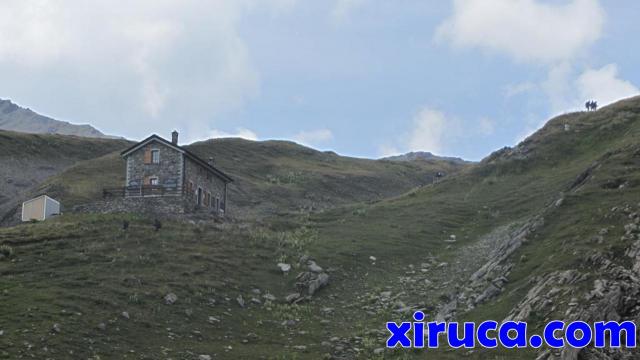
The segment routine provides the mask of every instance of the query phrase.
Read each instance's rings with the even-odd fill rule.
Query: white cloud
[[[549,63],[571,59],[580,53],[601,36],[604,19],[604,13],[597,0],[574,0],[560,4],[555,4],[533,0],[453,0],[453,15],[442,23],[436,31],[436,40],[449,41],[456,47],[473,47],[506,54],[520,61]]]
[[[444,112],[436,108],[424,106],[414,115],[409,130],[403,134],[383,143],[378,146],[378,157],[385,157],[416,151],[426,151],[438,155],[450,155],[459,153],[461,146],[464,146],[463,142],[469,139],[476,139],[480,136],[489,136],[494,134],[497,124],[495,120],[488,117],[480,117],[475,124],[467,123],[455,116]]]
[[[2,3],[3,9],[0,13],[0,60],[10,61],[28,66],[35,66],[45,63],[50,60],[59,58],[68,44],[68,34],[59,25],[58,19],[62,16],[61,9],[55,3],[48,1],[31,1],[9,0]]]
[[[430,152],[437,155],[444,155],[456,153],[462,141],[482,135],[487,136],[492,135],[495,131],[496,124],[494,120],[487,117],[478,118],[477,124],[466,125],[458,118],[435,108],[425,106],[418,111],[413,118],[409,131],[389,141],[382,144],[378,147],[378,156],[384,157],[411,152],[421,151]]]
[[[311,146],[316,146],[322,143],[324,143],[333,139],[333,133],[328,129],[318,129],[316,130],[306,131],[302,131],[293,136],[293,140],[304,145]]]
[[[25,86],[8,84],[6,79],[15,73],[28,73],[34,87],[44,83],[46,87],[66,89],[56,95],[59,103],[81,104],[102,101],[110,106],[90,120],[98,127],[112,131],[138,136],[163,128],[181,127],[194,138],[212,128],[211,121],[221,114],[238,109],[259,92],[259,76],[252,62],[244,40],[238,30],[242,18],[250,11],[271,11],[275,14],[289,10],[296,0],[223,0],[215,1],[193,0],[178,1],[160,0],[140,0],[121,6],[106,0],[87,1],[5,0],[0,11],[0,78],[5,79],[4,88],[6,92]],[[132,118],[114,124],[112,120],[123,113]]]
[[[588,48],[602,36],[605,13],[598,0],[571,0],[560,2],[553,2],[538,0],[453,0],[453,14],[438,27],[435,36],[437,40],[450,42],[453,47],[474,48],[504,54],[518,61],[544,65],[547,70],[547,78],[539,82],[526,82],[505,86],[503,95],[507,98],[526,93],[544,93],[548,99],[552,115],[581,108],[586,98],[602,98],[603,103],[608,102],[608,97],[619,98],[621,94],[629,94],[636,90],[634,86],[617,78],[614,68],[584,74],[576,81],[578,74],[573,61],[587,54]]]
[[[495,132],[495,122],[491,119],[486,117],[482,117],[479,121],[479,131],[481,134],[486,136],[491,135]]]
[[[414,151],[424,151],[433,153],[437,155],[442,155],[446,152],[451,151],[455,143],[462,134],[459,119],[447,115],[443,112],[437,109],[425,106],[418,111],[413,118],[409,131],[394,139],[379,146],[377,154],[381,157],[386,157]]]
[[[244,128],[237,128],[235,132],[227,132],[215,129],[210,132],[210,137],[213,138],[243,138],[243,139],[256,141],[259,139],[257,135],[254,131]]]
[[[608,64],[599,69],[589,69],[582,73],[577,79],[576,83],[582,99],[586,100],[591,99],[598,101],[599,106],[607,105],[618,100],[640,94],[640,89],[628,81],[623,80],[618,77],[618,69],[616,64]]]
[[[331,12],[332,19],[336,22],[341,22],[347,20],[352,12],[353,12],[359,8],[364,4],[366,0],[335,0],[334,6]]]
[[[443,112],[429,108],[422,108],[414,118],[413,128],[408,139],[408,149],[411,151],[429,151],[438,154],[442,153],[444,142],[446,141],[445,136],[452,134],[447,130],[451,130],[452,120],[447,118]]]

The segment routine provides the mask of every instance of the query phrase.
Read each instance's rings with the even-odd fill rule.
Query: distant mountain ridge
[[[118,138],[118,137],[106,135],[101,132],[90,125],[85,124],[81,125],[53,119],[39,114],[27,108],[22,107],[13,103],[12,101],[0,99],[0,130],[14,131],[27,133],[46,134],[74,135],[76,136],[96,138]]]
[[[409,152],[404,154],[392,156],[382,158],[382,160],[397,161],[406,161],[427,160],[425,161],[433,160],[448,161],[453,163],[460,164],[469,163],[469,161],[456,157],[452,157],[440,156],[432,154],[431,152],[418,151],[416,152]]]

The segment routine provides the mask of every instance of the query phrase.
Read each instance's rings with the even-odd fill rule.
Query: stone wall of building
[[[170,217],[176,214],[185,214],[186,205],[185,200],[182,196],[158,196],[156,197],[138,197],[116,198],[111,198],[86,204],[75,206],[72,210],[73,212],[94,213],[126,213],[149,214],[155,215],[161,217]]]
[[[183,187],[183,182],[184,157],[182,153],[164,144],[157,141],[153,141],[128,155],[126,159],[127,164],[126,171],[126,183],[122,186],[130,186],[134,184],[139,185],[146,179],[150,177],[157,177],[160,185],[174,184],[179,188]],[[159,151],[159,164],[144,164],[144,155],[147,148]]]
[[[191,207],[195,207],[197,199],[197,190],[199,186],[203,192],[203,199],[206,192],[210,193],[211,197],[209,209],[212,211],[216,211],[216,198],[221,209],[224,209],[226,198],[226,185],[224,181],[217,176],[211,173],[189,158],[185,158],[185,189],[187,189],[189,182],[193,183],[193,188],[190,194],[187,194],[187,197],[190,201]]]

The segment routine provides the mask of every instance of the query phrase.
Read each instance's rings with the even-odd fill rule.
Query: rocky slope
[[[23,108],[15,104],[9,100],[0,99],[0,130],[14,131],[19,132],[45,134],[52,134],[71,135],[96,138],[114,138],[114,137],[106,135],[89,125],[72,124],[68,122],[56,120],[39,114],[27,108]]]

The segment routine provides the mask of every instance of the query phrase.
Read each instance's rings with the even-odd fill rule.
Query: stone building
[[[173,131],[171,142],[154,134],[125,150],[120,154],[126,162],[126,175],[125,186],[120,189],[105,189],[105,195],[118,195],[127,199],[162,198],[162,203],[171,203],[174,207],[183,208],[185,212],[198,211],[208,211],[218,213],[224,213],[227,208],[228,200],[227,185],[234,180],[214,166],[212,157],[207,162],[178,144],[178,131]]]

